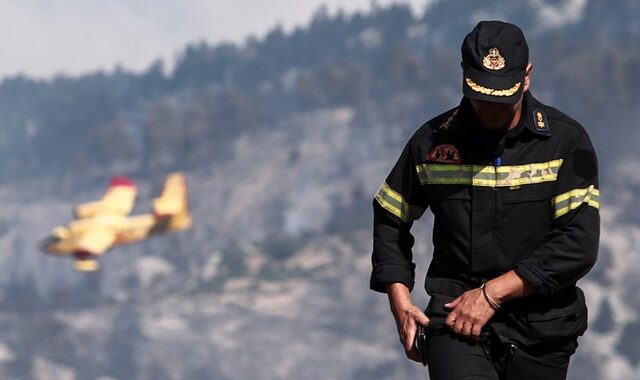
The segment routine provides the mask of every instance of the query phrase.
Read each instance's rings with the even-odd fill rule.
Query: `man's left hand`
[[[496,311],[491,306],[483,294],[483,289],[477,288],[465,292],[457,298],[443,306],[451,311],[445,321],[446,325],[457,334],[470,339],[474,342],[478,340],[483,326],[492,318]]]

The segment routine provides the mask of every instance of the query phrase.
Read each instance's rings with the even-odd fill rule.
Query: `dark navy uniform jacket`
[[[578,123],[554,108],[541,104],[528,91],[524,96],[521,120],[517,127],[506,133],[482,129],[467,99],[463,99],[459,106],[427,122],[411,138],[391,172],[374,196],[374,242],[370,288],[384,293],[386,283],[401,282],[412,290],[414,284],[413,237],[410,231],[413,222],[429,208],[434,216],[433,239],[433,257],[426,276],[425,287],[431,298],[426,314],[431,318],[430,329],[442,329],[448,312],[443,305],[463,293],[512,269],[538,291],[534,295],[506,302],[487,325],[505,341],[533,345],[547,341],[575,338],[586,330],[587,314],[584,296],[575,283],[587,273],[596,261],[599,237],[599,195],[596,156],[588,135]]]

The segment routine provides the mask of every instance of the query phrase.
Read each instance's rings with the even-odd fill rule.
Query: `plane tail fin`
[[[177,172],[167,176],[160,196],[153,201],[154,214],[159,218],[168,218],[168,223],[167,228],[172,231],[182,230],[190,227],[192,223],[188,200],[188,187],[185,174]]]

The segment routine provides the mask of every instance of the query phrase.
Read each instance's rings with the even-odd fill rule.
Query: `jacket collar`
[[[523,104],[523,109],[521,115],[521,119],[519,124],[523,124],[530,131],[537,135],[547,137],[551,136],[552,131],[547,119],[546,112],[546,107],[536,99],[533,96],[528,90],[524,95]]]
[[[519,135],[526,130],[538,136],[545,137],[551,136],[551,129],[546,116],[546,110],[544,105],[534,98],[530,91],[524,92],[522,109],[520,121],[516,127],[507,133],[508,135],[514,137]],[[479,123],[476,117],[469,101],[467,98],[462,98],[459,107],[459,114],[452,126],[452,132],[466,136],[472,135],[478,132],[476,129]]]

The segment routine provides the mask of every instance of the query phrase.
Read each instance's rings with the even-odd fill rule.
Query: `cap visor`
[[[524,88],[524,71],[507,76],[499,76],[482,73],[468,69],[463,72],[463,93],[466,98],[474,100],[501,103],[511,104],[515,103],[519,100]]]

